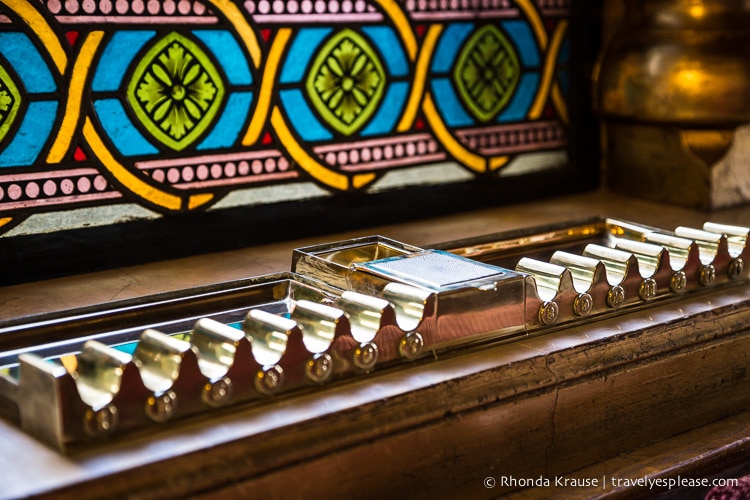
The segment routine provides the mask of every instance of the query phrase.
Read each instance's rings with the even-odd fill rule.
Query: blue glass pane
[[[331,140],[333,136],[320,122],[313,113],[302,95],[301,91],[295,89],[293,90],[284,90],[280,92],[280,97],[287,115],[295,129],[304,141],[312,141]]]
[[[0,32],[0,52],[8,61],[18,76],[26,90],[30,93],[56,92],[57,87],[47,64],[31,41],[24,33],[8,32],[4,33]]]
[[[402,108],[409,91],[409,85],[405,82],[397,82],[390,85],[382,102],[378,111],[369,124],[362,130],[361,135],[366,136],[383,134],[391,132],[401,114]]]
[[[370,37],[382,55],[383,59],[388,71],[392,77],[399,77],[408,75],[408,64],[402,47],[398,39],[393,31],[390,27],[376,26],[378,27],[367,27],[363,28],[363,32]]]
[[[528,24],[523,21],[503,21],[500,25],[503,30],[508,34],[515,44],[521,60],[522,65],[528,68],[534,68],[540,65],[539,51],[536,40]]]
[[[226,31],[194,31],[194,35],[202,41],[211,51],[217,59],[228,79],[230,84],[235,85],[248,85],[252,83],[252,75],[248,63],[247,57],[240,48],[232,34]]]
[[[119,89],[129,65],[135,56],[150,39],[155,35],[155,31],[118,31],[113,36],[103,52],[92,83],[92,91],[115,91]]]
[[[432,85],[432,89],[436,105],[445,123],[450,127],[457,127],[473,125],[474,121],[468,114],[460,102],[453,88],[449,79],[445,78],[433,79]]]
[[[27,109],[22,122],[12,141],[0,155],[0,167],[17,166],[28,166],[34,163],[42,148],[46,143],[55,121],[58,105],[56,101],[31,102]]]
[[[285,59],[280,78],[280,83],[293,83],[301,81],[305,75],[305,71],[313,54],[317,51],[318,47],[322,41],[332,30],[331,28],[308,28],[306,29],[301,29],[295,38],[291,47]]]
[[[510,122],[521,121],[525,119],[529,109],[538,89],[540,77],[538,73],[527,73],[522,76],[515,94],[503,112],[497,118],[497,122]]]
[[[128,117],[120,101],[116,99],[103,99],[94,102],[94,106],[100,121],[107,135],[112,141],[117,149],[125,156],[135,156],[140,155],[155,154],[159,152],[154,146],[145,139],[132,123]]]
[[[231,147],[235,142],[242,131],[242,127],[248,115],[253,96],[253,92],[238,92],[231,94],[220,118],[215,127],[202,143],[197,146],[197,150],[225,148]]]
[[[431,69],[435,73],[448,73],[452,68],[457,54],[462,47],[464,42],[474,28],[474,23],[458,23],[448,25],[445,29],[438,43],[433,57]]]

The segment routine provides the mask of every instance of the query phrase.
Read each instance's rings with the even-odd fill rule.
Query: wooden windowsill
[[[731,446],[748,436],[738,415],[750,409],[750,330],[750,288],[733,287],[543,335],[376,373],[334,386],[261,405],[242,407],[215,417],[187,421],[65,457],[20,432],[10,422],[0,421],[0,445],[13,452],[0,455],[4,479],[0,495],[11,497],[40,494],[75,497],[129,495],[178,498],[190,494],[285,497],[345,494],[366,497],[395,492],[417,496],[497,496],[504,488],[486,489],[484,477],[551,477],[568,473],[607,475],[665,472],[677,462],[687,464],[681,470],[701,473],[695,456],[721,456],[728,465],[743,455],[742,446]],[[601,191],[525,204],[493,208],[436,219],[214,254],[1,288],[4,319],[288,270],[293,247],[378,233],[417,246],[600,214],[665,228],[700,224],[707,220],[743,225],[750,223],[750,208],[744,207],[711,214],[628,199]],[[671,464],[663,452],[659,460],[622,459],[659,443],[671,443],[676,462]],[[691,447],[679,439],[689,433],[701,440]],[[717,455],[716,449],[737,451]],[[585,495],[600,495],[594,488]]]

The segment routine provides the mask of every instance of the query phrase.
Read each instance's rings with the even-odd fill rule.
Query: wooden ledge
[[[520,489],[504,496],[510,500],[519,500],[532,497],[540,500],[561,500],[586,498],[608,500],[642,498],[689,498],[704,499],[711,486],[691,486],[706,481],[710,484],[715,480],[719,481],[738,477],[750,473],[750,412],[743,412],[691,430],[563,475],[560,484],[566,478],[580,480],[597,480],[597,485],[589,487],[557,487],[553,477],[551,487],[533,487]],[[640,480],[661,479],[663,486],[638,486]],[[669,480],[675,484],[679,481],[687,485],[670,487]]]
[[[182,498],[186,496],[291,498],[309,496],[382,497],[389,493],[419,498],[496,497],[505,490],[484,488],[484,478],[515,474],[535,477],[574,473],[594,477],[605,474],[636,477],[646,472],[694,470],[701,477],[703,464],[716,471],[733,465],[747,435],[748,383],[750,363],[750,291],[732,288],[585,325],[424,363],[333,386],[322,392],[275,400],[271,406],[243,407],[218,417],[189,421],[156,433],[133,436],[66,458],[0,418],[0,446],[7,452],[0,455],[3,480],[0,497],[45,496],[52,498],[128,497]],[[70,277],[0,288],[3,317],[9,318],[95,304],[287,270],[292,249],[316,243],[379,234],[419,246],[601,214],[665,228],[713,220],[745,226],[750,218],[750,206],[710,213],[656,204],[599,191],[375,228],[363,226],[355,231]],[[543,495],[543,490],[508,490],[518,497]],[[571,497],[599,496],[599,492],[575,490]],[[552,489],[549,499],[566,492]]]
[[[748,386],[750,357],[750,289],[744,286],[718,290],[637,312],[500,345],[489,346],[367,376],[327,388],[206,419],[190,421],[159,432],[135,436],[65,458],[10,430],[0,431],[0,445],[18,451],[16,460],[6,465],[8,481],[2,495],[50,494],[56,498],[131,495],[157,498],[178,497],[206,492],[257,497],[319,496],[380,497],[391,492],[414,497],[453,496],[495,496],[515,488],[484,488],[484,477],[551,477],[579,470],[748,409],[750,405]],[[30,462],[36,455],[34,484],[19,480],[25,475],[13,470]]]

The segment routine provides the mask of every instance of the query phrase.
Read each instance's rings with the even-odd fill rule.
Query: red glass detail
[[[73,156],[76,161],[85,161],[87,158],[87,156],[80,146],[77,146]]]
[[[79,35],[79,31],[69,31],[65,33],[65,34],[68,41],[71,46],[74,46],[76,42]]]

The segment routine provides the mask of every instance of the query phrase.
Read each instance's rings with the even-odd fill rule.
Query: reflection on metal
[[[620,22],[604,27],[610,42],[605,47],[594,72],[596,92],[595,105],[603,122],[607,170],[607,183],[615,191],[680,205],[714,209],[747,202],[750,196],[748,163],[750,101],[747,97],[750,69],[747,51],[750,46],[750,2],[735,0],[629,0],[616,2],[602,2],[603,8],[613,13],[616,6],[625,7],[620,16],[606,17]]]
[[[0,355],[0,397],[17,407],[17,419],[25,430],[62,450],[156,424],[165,426],[178,419],[245,402],[270,400],[275,396],[367,374],[378,369],[453,351],[459,346],[523,337],[674,299],[715,286],[747,283],[748,228],[707,223],[702,229],[679,228],[670,232],[613,220],[598,220],[575,225],[488,236],[442,249],[420,249],[377,236],[299,249],[294,252],[293,273],[262,276],[211,288],[196,289],[129,302],[2,325],[0,340],[27,336],[34,345]],[[43,344],[50,328],[55,329],[55,343]]]

